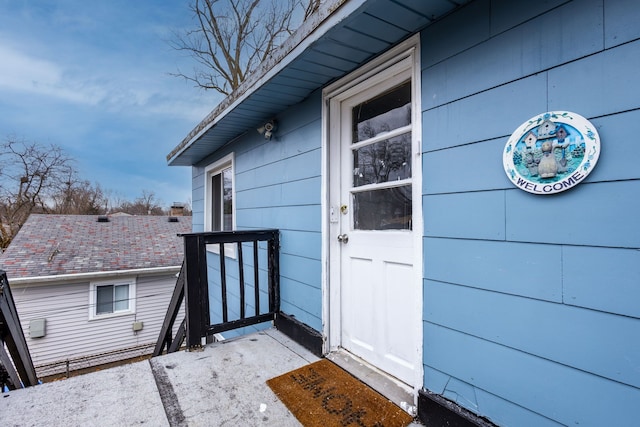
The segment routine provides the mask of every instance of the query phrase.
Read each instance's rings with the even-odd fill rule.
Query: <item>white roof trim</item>
[[[182,266],[171,266],[165,267],[144,268],[124,270],[108,271],[68,274],[41,276],[24,277],[9,279],[10,286],[28,285],[35,284],[52,284],[60,282],[79,281],[84,281],[98,279],[102,279],[126,276],[165,274],[170,274],[178,272]]]

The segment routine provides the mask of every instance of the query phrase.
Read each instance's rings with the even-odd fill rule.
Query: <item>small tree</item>
[[[128,201],[122,201],[119,205],[115,206],[110,210],[114,213],[117,212],[121,212],[133,215],[165,215],[166,213],[161,204],[162,202],[158,199],[153,191],[143,190],[141,195],[132,202]]]
[[[197,64],[190,73],[179,72],[172,74],[193,82],[198,87],[209,90],[214,90],[224,95],[228,95],[241,84],[244,79],[255,70],[260,63],[271,55],[274,49],[293,33],[298,21],[297,16],[302,15],[303,20],[318,10],[323,0],[193,0],[190,6],[197,23],[196,28],[175,35],[171,44],[176,50],[188,52]]]
[[[161,205],[162,202],[156,196],[155,192],[148,190],[143,190],[141,196],[135,199],[134,205],[139,206],[143,210],[143,214],[152,215],[164,215],[165,212]]]
[[[75,174],[71,158],[67,156],[59,146],[52,144],[48,146],[9,137],[0,147],[0,248],[6,248],[27,219],[31,213],[45,213],[49,212],[48,202],[63,188],[68,177]]]
[[[50,212],[60,214],[93,215],[106,214],[107,198],[99,184],[93,185],[88,180],[79,180],[69,175],[68,180],[62,190],[53,196],[53,206]]]

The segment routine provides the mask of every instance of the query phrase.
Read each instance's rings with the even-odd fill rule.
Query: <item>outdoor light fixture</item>
[[[258,133],[264,135],[265,139],[270,140],[273,134],[277,128],[277,124],[274,120],[270,120],[267,122],[262,126],[257,129]]]

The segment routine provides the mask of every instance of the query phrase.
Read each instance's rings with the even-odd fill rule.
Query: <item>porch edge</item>
[[[307,325],[299,321],[294,317],[279,311],[275,317],[274,326],[279,330],[318,357],[323,357],[323,346],[324,340],[321,334]]]
[[[418,392],[418,417],[420,421],[426,425],[457,427],[495,427],[497,426],[485,418],[479,416],[453,402],[446,399],[439,395],[435,394],[423,389]]]

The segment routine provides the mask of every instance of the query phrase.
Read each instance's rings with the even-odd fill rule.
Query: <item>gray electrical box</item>
[[[133,328],[132,326],[133,331],[139,331],[143,329],[143,322],[141,321],[135,321],[137,322],[133,322]]]
[[[30,338],[40,338],[46,336],[46,319],[42,318],[40,319],[34,319],[30,321],[29,326]]]

